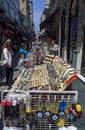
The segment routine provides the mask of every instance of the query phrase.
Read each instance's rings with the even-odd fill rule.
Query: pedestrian
[[[19,52],[19,54],[22,59],[25,59],[27,55],[26,45],[23,43],[22,42]]]
[[[12,62],[12,58],[13,52],[11,48],[11,40],[9,39],[7,39],[3,45],[3,55],[5,59],[6,59],[8,63],[5,67],[6,73],[6,85],[10,86],[12,84],[13,72]]]
[[[19,69],[20,73],[23,68],[23,58],[24,60],[27,56],[27,54],[26,45],[23,43],[22,42],[19,52],[19,56],[20,58],[18,64]]]

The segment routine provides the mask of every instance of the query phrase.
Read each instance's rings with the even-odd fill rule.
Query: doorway
[[[85,78],[85,28],[84,26],[84,32],[83,39],[83,43],[82,56],[82,60],[81,69],[81,73]]]
[[[66,18],[66,14],[65,9],[62,14],[61,21],[61,40],[60,51],[60,55],[62,58],[62,49],[64,48],[65,44],[65,26]]]
[[[77,46],[77,36],[78,22],[78,0],[72,0],[71,2],[69,14],[69,25],[68,29],[69,27],[68,34],[68,39],[67,54],[67,60],[71,63],[72,63],[73,57],[73,50],[76,50]]]

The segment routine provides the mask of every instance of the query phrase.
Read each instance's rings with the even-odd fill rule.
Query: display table
[[[32,89],[46,89],[46,87],[49,91],[49,86],[50,86],[48,73],[46,64],[42,64],[40,65],[36,65],[32,68],[25,69],[25,67],[23,70],[16,81],[15,82],[12,86],[11,90],[14,91],[18,89],[18,90],[22,90],[26,91]]]
[[[40,130],[47,129],[54,130],[60,128],[64,125],[68,127],[69,126],[74,122],[74,124],[77,120],[77,118],[81,117],[82,113],[81,105],[78,102],[78,92],[76,91],[66,91],[64,90],[69,88],[68,87],[76,77],[76,73],[74,69],[60,58],[56,56],[52,55],[46,55],[44,59],[43,64],[37,65],[32,66],[34,67],[27,68],[23,68],[23,69],[19,76],[13,85],[12,85],[10,90],[5,90],[5,91],[1,93],[1,98],[2,102],[1,102],[3,114],[4,126],[8,127],[9,130],[10,126],[18,128],[20,127],[27,130],[35,130],[33,129]]]

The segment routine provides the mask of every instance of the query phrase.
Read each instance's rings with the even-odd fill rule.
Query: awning
[[[53,22],[55,17],[58,12],[59,9],[56,9],[53,13],[46,18],[43,22],[41,22],[40,26],[40,30],[41,30],[47,26],[50,25],[52,25]]]

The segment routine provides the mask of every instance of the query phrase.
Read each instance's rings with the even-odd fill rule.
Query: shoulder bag
[[[8,62],[6,58],[5,60],[3,53],[1,57],[1,63],[0,61],[1,66],[7,66],[8,64]]]

